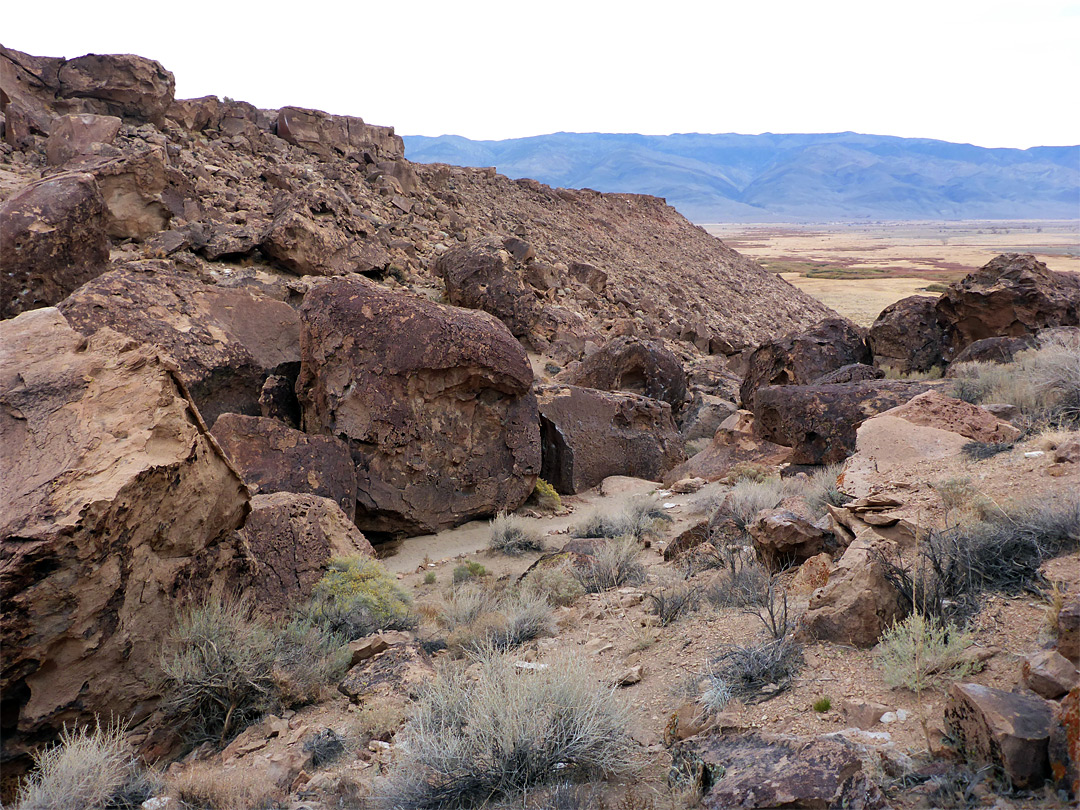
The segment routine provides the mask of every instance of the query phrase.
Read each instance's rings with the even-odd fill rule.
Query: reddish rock
[[[762,344],[750,355],[748,369],[740,389],[740,396],[744,407],[752,404],[756,390],[765,386],[806,385],[825,374],[852,363],[869,363],[871,358],[862,336],[851,322],[842,318],[828,318],[807,331],[790,334],[778,340]]]
[[[1074,798],[1080,797],[1080,686],[1072,688],[1056,707],[1048,748],[1051,775],[1057,789],[1062,790]]]
[[[48,135],[55,114],[47,100],[54,98],[59,88],[57,74],[64,60],[60,58],[32,56],[0,45],[0,83],[5,97],[3,107],[5,141],[16,148],[24,148],[33,144],[33,135]]]
[[[625,337],[616,337],[558,376],[559,382],[581,387],[612,391],[624,391],[665,401],[671,405],[674,412],[678,412],[685,404],[687,389],[687,377],[682,365],[676,356],[657,341]]]
[[[679,414],[679,423],[680,431],[687,442],[703,439],[711,439],[724,421],[734,414],[737,409],[733,402],[717,396],[695,392],[692,400]]]
[[[1022,669],[1023,684],[1040,696],[1052,700],[1058,699],[1080,683],[1080,673],[1074,665],[1058,652],[1051,650],[1042,650],[1028,657],[1024,662]]]
[[[608,276],[605,271],[591,264],[582,262],[574,262],[569,265],[568,271],[571,278],[577,281],[593,292],[599,295],[605,293],[608,282]]]
[[[356,493],[355,469],[347,445],[332,436],[309,435],[293,429],[273,419],[226,413],[218,417],[212,428],[212,434],[248,485],[261,494],[276,492],[306,493],[330,499],[335,502],[351,520],[355,515]]]
[[[446,284],[447,300],[452,304],[472,309],[482,309],[500,319],[516,337],[526,336],[539,317],[539,305],[535,295],[524,283],[524,262],[513,257],[498,240],[489,238],[470,242],[447,251],[435,263],[434,271]]]
[[[64,98],[93,99],[101,109],[88,109],[87,112],[101,112],[160,124],[173,99],[175,86],[173,74],[156,61],[129,54],[110,55],[88,54],[64,62],[58,71],[59,93]]]
[[[1011,363],[1015,355],[1036,345],[1035,339],[1029,335],[1022,337],[992,337],[978,340],[968,345],[953,358],[953,364],[972,362]]]
[[[1048,744],[1053,718],[1052,704],[1035,696],[1011,693],[977,684],[953,684],[950,690],[945,710],[946,729],[958,743],[961,752],[972,763],[991,764],[1002,769],[1014,787],[1022,789],[1040,787],[1049,774]]]
[[[78,157],[107,153],[120,129],[122,122],[119,117],[88,114],[62,116],[56,119],[52,124],[46,146],[46,154],[49,165],[62,165]],[[117,150],[112,149],[113,154],[118,154]]]
[[[574,494],[597,485],[608,476],[621,475],[657,481],[674,466],[684,460],[683,443],[672,418],[670,406],[665,402],[632,394],[558,385],[538,387],[538,392],[543,458],[540,476],[563,494]]]
[[[867,343],[873,355],[875,365],[882,368],[889,368],[899,373],[926,372],[944,363],[945,330],[939,322],[936,306],[937,299],[929,296],[915,295],[900,300],[886,307],[871,326],[867,338]]]
[[[362,704],[367,700],[383,697],[417,696],[422,688],[435,677],[435,670],[428,656],[416,643],[396,644],[351,668],[337,689],[353,703]]]
[[[880,368],[861,363],[845,365],[836,370],[823,375],[810,383],[815,385],[838,384],[880,379],[884,378],[885,374]]]
[[[236,533],[248,510],[248,494],[241,480],[211,440],[175,374],[151,351],[112,331],[102,330],[88,338],[71,328],[57,309],[46,307],[0,323],[0,503],[0,593],[4,606],[0,629],[0,686],[4,695],[3,740],[5,765],[30,742],[41,743],[67,724],[92,722],[96,713],[140,722],[152,708],[157,695],[154,679],[163,642],[178,609],[212,589],[230,585],[250,559]]]
[[[971,440],[986,443],[1004,443],[1014,441],[1020,437],[1020,431],[1009,423],[1000,419],[986,409],[945,395],[937,391],[931,390],[917,395],[905,403],[887,411],[883,415],[899,418],[915,425],[940,429],[961,435]]]
[[[704,544],[710,542],[711,534],[709,520],[704,520],[696,523],[686,529],[670,541],[664,548],[663,555],[665,561],[671,561]]]
[[[682,478],[697,477],[710,481],[723,479],[738,463],[759,464],[768,467],[775,467],[787,462],[792,454],[791,449],[753,436],[753,416],[747,411],[738,411],[723,422],[716,431],[709,445],[689,459],[671,470],[664,478],[664,484],[669,485]]]
[[[109,240],[107,235],[105,206],[98,185],[93,176],[81,172],[54,176],[30,185],[0,204],[0,254],[3,258],[3,270],[0,274],[0,318],[9,318],[23,311],[55,304],[83,284],[103,272],[109,259]]]
[[[152,148],[117,158],[101,158],[85,161],[79,167],[93,174],[97,179],[106,208],[106,230],[113,238],[144,240],[167,228],[173,214],[164,199],[171,173],[166,166],[163,150]]]
[[[436,304],[423,298],[391,293],[363,280],[334,279],[309,292],[301,309],[303,362],[297,389],[303,406],[305,430],[338,436],[348,443],[357,468],[357,524],[365,531],[416,533],[430,532],[522,504],[532,491],[541,462],[536,400],[531,390],[533,375],[523,348],[500,322],[488,314]]]
[[[203,284],[190,275],[177,273],[169,261],[144,261],[122,265],[88,283],[58,305],[73,326],[88,336],[105,325],[139,342],[155,345],[177,365],[180,376],[207,422],[211,424],[223,412],[258,415],[260,390],[267,376],[296,365],[299,360],[299,317],[289,305],[246,289]]]
[[[937,302],[936,309],[939,321],[943,324],[947,335],[947,357],[955,357],[963,349],[978,340],[995,337],[1023,337],[1047,327],[1080,325],[1080,278],[1074,274],[1051,271],[1033,256],[1013,253],[1000,255],[978,270],[950,286]]]
[[[1058,614],[1056,622],[1057,648],[1059,653],[1076,664],[1080,664],[1080,594],[1076,594],[1066,600]]]
[[[857,429],[865,419],[893,408],[930,389],[928,384],[883,380],[837,385],[799,385],[769,386],[757,390],[754,402],[755,432],[763,439],[792,449],[790,461],[795,464],[820,465],[843,461],[855,451]]]
[[[251,501],[251,513],[240,533],[250,550],[256,566],[244,591],[253,594],[253,601],[259,611],[271,615],[286,615],[290,609],[309,597],[314,586],[323,575],[330,560],[335,557],[374,556],[374,550],[363,535],[334,501],[313,495],[287,492],[254,495]]]
[[[771,570],[776,571],[793,563],[801,562],[822,553],[831,535],[817,526],[808,518],[789,509],[772,509],[760,513],[746,528],[753,540],[755,550],[765,566]]]
[[[322,156],[359,156],[369,163],[404,158],[404,141],[394,133],[393,127],[367,125],[360,117],[331,115],[321,111],[294,107],[283,107],[278,112],[276,127],[278,136],[289,142]]]

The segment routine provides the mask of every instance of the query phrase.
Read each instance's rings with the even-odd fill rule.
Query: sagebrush
[[[919,612],[913,612],[904,620],[896,623],[882,634],[877,651],[877,662],[883,672],[886,683],[893,687],[903,687],[918,693],[925,689],[948,683],[963,678],[975,670],[973,660],[965,655],[972,642],[970,634],[953,625],[947,624]]]
[[[578,538],[607,538],[611,539],[628,537],[640,541],[657,533],[661,524],[670,522],[671,518],[664,509],[662,503],[656,498],[649,496],[631,497],[608,510],[594,512],[572,529],[571,536]]]
[[[315,586],[309,603],[303,612],[305,617],[322,626],[331,633],[344,636],[347,641],[385,630],[411,630],[417,628],[418,618],[412,606],[411,597],[380,562],[367,557],[332,558],[326,573]]]
[[[543,550],[543,544],[542,539],[538,531],[529,525],[525,519],[506,512],[499,512],[491,522],[489,545],[491,550],[514,556],[527,552],[538,552]]]
[[[572,569],[585,591],[589,593],[596,593],[630,584],[636,584],[644,579],[644,569],[640,561],[640,550],[637,540],[629,536],[623,536],[603,541],[598,547],[595,552]]]

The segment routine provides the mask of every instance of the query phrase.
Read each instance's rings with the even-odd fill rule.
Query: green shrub
[[[537,478],[533,493],[530,499],[542,510],[553,512],[559,511],[562,507],[561,497],[554,487],[542,478]]]
[[[123,725],[114,722],[104,728],[98,723],[93,727],[64,727],[58,743],[34,755],[34,766],[31,776],[21,787],[17,796],[17,810],[69,810],[73,808],[100,810],[107,808],[134,808],[153,795],[155,785],[152,777],[141,772],[125,741]]]
[[[455,585],[473,579],[485,577],[489,574],[482,564],[474,561],[469,561],[460,564],[454,568],[452,577]]]
[[[918,693],[925,689],[965,677],[975,669],[972,659],[965,657],[965,652],[971,645],[971,635],[954,626],[942,623],[919,612],[913,612],[904,620],[895,624],[882,635],[877,652],[877,663],[883,671],[886,683],[893,687],[903,687]]]
[[[829,712],[832,706],[830,697],[824,696],[813,703],[812,706],[813,710],[818,713],[824,713]]]
[[[601,685],[579,656],[566,656],[535,670],[515,671],[514,658],[488,651],[475,657],[476,664],[467,675],[465,666],[446,668],[423,690],[415,712],[396,737],[399,754],[386,779],[376,786],[376,793],[385,797],[386,806],[402,810],[479,807],[494,800],[517,796],[544,784],[586,774],[625,771],[630,765],[633,744],[626,715],[610,688]]]
[[[314,587],[311,599],[303,614],[326,629],[330,633],[351,640],[384,630],[412,630],[418,625],[418,618],[412,606],[411,598],[382,564],[371,558],[358,556],[331,560],[328,571]]]
[[[752,462],[743,461],[735,464],[728,472],[724,479],[725,483],[736,484],[745,480],[754,483],[761,483],[773,478],[778,477],[773,467]]]
[[[491,530],[489,545],[490,550],[514,556],[527,552],[537,552],[543,550],[543,544],[539,533],[522,518],[505,512],[499,512],[490,524]]]
[[[587,593],[596,593],[630,584],[638,583],[644,579],[644,569],[639,560],[640,550],[637,541],[630,536],[609,539],[600,544],[595,553],[574,567],[573,573]]]
[[[423,581],[425,585],[432,585],[436,583],[437,579],[436,575],[434,571],[429,571],[425,573]]]

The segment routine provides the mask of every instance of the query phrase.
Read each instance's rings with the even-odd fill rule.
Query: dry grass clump
[[[639,559],[640,551],[637,540],[632,537],[626,536],[609,539],[600,544],[596,552],[585,561],[573,568],[574,575],[587,593],[596,593],[630,584],[640,583],[645,577],[644,569]]]
[[[94,727],[64,727],[58,743],[35,755],[32,775],[21,787],[17,796],[16,810],[69,810],[73,808],[100,810],[107,808],[134,808],[153,796],[156,786],[154,777],[141,771],[124,739],[124,725],[114,722],[103,728],[98,722]]]
[[[459,654],[485,649],[506,650],[551,633],[553,629],[553,606],[541,593],[527,589],[516,589],[497,595],[492,590],[474,585],[467,585],[454,589],[436,608],[435,619],[438,624],[448,631],[447,647]]]
[[[505,512],[499,512],[491,522],[491,533],[489,544],[491,550],[514,556],[527,552],[538,552],[543,550],[542,540],[538,532],[527,523],[525,519]]]
[[[303,615],[335,635],[344,636],[347,641],[385,630],[411,630],[417,628],[418,618],[412,607],[411,597],[380,562],[367,557],[332,558],[327,572],[314,587],[309,605],[303,610]]]
[[[918,612],[913,612],[904,620],[896,623],[882,635],[877,652],[877,664],[883,670],[885,682],[894,688],[902,687],[918,693],[927,688],[942,685],[965,677],[976,669],[975,663],[964,654],[972,642],[971,635],[955,626],[943,623]]]
[[[776,508],[789,493],[790,487],[777,476],[760,481],[744,480],[737,483],[723,500],[718,509],[718,516],[731,518],[740,531],[745,533],[749,525],[761,511]]]
[[[659,587],[647,593],[645,598],[649,601],[648,611],[657,617],[660,626],[666,627],[672,624],[685,614],[697,609],[700,597],[699,589],[684,582],[675,582]]]
[[[586,592],[581,583],[574,575],[568,563],[563,563],[558,565],[540,566],[530,572],[523,582],[522,587],[524,591],[538,594],[555,606],[562,607],[571,605]]]
[[[957,512],[965,513],[980,520],[985,520],[997,515],[1003,514],[999,508],[976,488],[970,478],[957,476],[930,484],[941,499],[948,513]]]
[[[767,601],[771,578],[754,556],[743,552],[729,552],[726,556],[726,569],[722,576],[703,589],[702,596],[713,607],[717,609],[734,607],[741,608],[764,606]]]
[[[790,688],[794,677],[803,664],[802,647],[789,637],[770,640],[753,646],[730,646],[713,658],[706,673],[711,689],[719,688],[718,683],[723,684],[729,697],[747,703],[758,703],[772,698]],[[714,698],[711,703],[718,703],[720,699]]]
[[[542,478],[537,478],[533,493],[530,495],[529,502],[534,504],[540,509],[545,511],[554,512],[559,511],[562,507],[561,497],[552,485]]]
[[[824,516],[827,512],[827,506],[842,506],[851,501],[851,497],[842,492],[839,487],[839,479],[843,469],[843,464],[832,464],[815,471],[809,478],[804,487],[802,493],[811,512],[815,518]]]
[[[649,496],[637,496],[626,500],[615,506],[609,511],[596,511],[572,529],[571,536],[577,538],[607,538],[611,539],[629,537],[639,541],[656,534],[662,523],[670,522],[671,518],[665,511],[661,502],[656,498]]]
[[[375,792],[383,798],[384,806],[402,810],[479,807],[494,800],[516,796],[553,781],[608,772],[626,771],[631,765],[632,741],[625,712],[615,699],[612,687],[602,686],[580,658],[569,656],[548,662],[547,668],[516,672],[513,658],[491,651],[478,652],[468,675],[464,666],[444,668],[422,693],[415,712],[396,737],[399,754],[386,778],[377,783]]]
[[[259,769],[241,764],[227,769],[207,763],[196,762],[168,778],[168,795],[182,803],[183,807],[198,808],[202,810],[272,810],[284,797],[283,793]]]

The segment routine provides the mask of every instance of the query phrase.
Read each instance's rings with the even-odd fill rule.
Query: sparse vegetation
[[[746,703],[758,703],[772,698],[790,688],[794,677],[803,664],[801,645],[789,638],[770,640],[757,645],[728,647],[711,661],[707,677],[720,680],[728,687],[731,697]]]
[[[423,581],[425,585],[432,585],[436,584],[437,577],[434,571],[429,571],[425,573]]]
[[[745,461],[736,463],[730,470],[723,480],[727,483],[734,484],[744,481],[749,481],[755,483],[761,483],[778,476],[773,468],[759,463]]]
[[[939,496],[948,513],[959,511],[984,520],[1001,513],[1000,509],[988,498],[976,489],[971,479],[967,477],[953,477],[948,479],[934,483],[931,486]]]
[[[640,496],[628,499],[609,511],[597,511],[588,516],[584,521],[573,528],[570,536],[578,538],[606,538],[611,539],[628,537],[639,541],[656,534],[660,523],[670,522],[671,518],[664,510],[660,501],[650,496]]]
[[[418,621],[408,593],[399,586],[395,578],[376,560],[360,556],[331,559],[328,571],[314,587],[310,602],[302,614],[323,627],[329,632],[351,640],[383,630],[414,630]]]
[[[422,694],[415,712],[397,736],[399,754],[387,778],[375,791],[386,797],[386,806],[408,810],[431,808],[473,808],[495,799],[512,797],[546,783],[574,776],[623,771],[631,765],[632,743],[625,714],[609,687],[602,687],[580,658],[567,656],[536,670],[515,673],[513,659],[488,650],[475,656],[475,677],[467,675],[464,667],[446,667]]]
[[[572,604],[586,592],[583,585],[573,573],[567,563],[547,566],[540,566],[530,572],[522,584],[523,589],[527,592],[534,592],[542,596],[555,606],[568,606]]]
[[[574,574],[586,592],[595,593],[639,582],[644,578],[644,570],[639,560],[640,552],[637,541],[630,536],[609,539],[600,544],[595,553],[585,562],[573,567]]]
[[[965,652],[971,645],[971,636],[955,626],[946,624],[918,612],[912,612],[907,618],[895,624],[882,635],[878,650],[878,664],[883,671],[886,683],[893,687],[903,687],[920,694],[925,689],[963,678],[975,669],[971,659],[965,656]]]
[[[467,561],[454,567],[452,578],[455,585],[471,580],[485,577],[489,574],[487,570],[481,563],[474,561]]]
[[[708,714],[715,714],[724,710],[733,697],[731,687],[725,677],[712,670],[705,673],[705,687],[699,697],[698,701]]]
[[[825,713],[831,710],[832,706],[830,697],[824,696],[823,697],[815,701],[812,705],[813,710],[818,713]]]
[[[464,586],[453,590],[445,599],[436,614],[436,621],[449,631],[448,647],[456,653],[466,653],[484,649],[506,650],[552,632],[552,605],[545,597],[531,590],[519,589],[505,592],[500,596],[488,589],[477,586]]]
[[[882,369],[885,371],[885,379],[905,381],[924,381],[941,379],[944,375],[944,370],[942,366],[936,365],[925,371],[916,371],[902,372],[892,366],[886,366]]]
[[[752,611],[761,621],[773,639],[783,639],[792,627],[789,621],[788,600],[786,591],[774,576],[769,582],[765,594],[764,602],[761,609]]]
[[[240,765],[226,769],[210,763],[194,762],[168,778],[169,795],[181,803],[181,807],[203,810],[272,810],[283,797],[281,791],[257,769]]]
[[[827,512],[827,505],[840,507],[851,501],[851,497],[841,491],[838,482],[843,468],[843,464],[834,464],[823,467],[815,472],[810,476],[805,488],[804,498],[814,518],[824,516]]]
[[[312,765],[317,768],[332,763],[345,753],[345,741],[333,728],[325,728],[306,739],[303,745],[303,751],[311,755]]]
[[[974,441],[965,444],[960,450],[966,458],[977,461],[991,458],[1001,453],[1010,451],[1015,445],[1012,443],[990,443]]]
[[[665,627],[671,625],[686,613],[696,609],[699,601],[699,590],[684,582],[675,582],[665,586],[661,586],[646,594],[649,605],[650,612],[658,618],[660,626]]]
[[[559,494],[551,484],[541,478],[537,478],[533,493],[530,497],[530,501],[536,505],[541,510],[552,512],[558,512],[562,507],[561,498]]]
[[[767,600],[770,583],[770,577],[757,560],[744,554],[731,554],[729,567],[722,578],[712,583],[704,589],[703,596],[715,609],[734,607],[742,608],[763,606]]]
[[[543,544],[539,533],[528,525],[524,518],[504,512],[499,512],[491,522],[491,533],[489,544],[491,550],[514,556],[527,552],[537,552],[543,550]]]
[[[760,481],[742,480],[735,485],[718,507],[718,515],[731,518],[739,530],[744,533],[749,525],[761,510],[776,508],[788,493],[789,487],[778,476]]]
[[[152,778],[140,770],[125,741],[123,724],[114,722],[104,727],[98,723],[93,727],[63,727],[58,743],[35,755],[33,773],[19,791],[17,798],[17,810],[69,810],[76,807],[94,810],[136,808],[153,795],[155,785]]]

